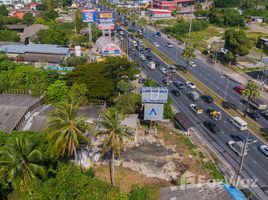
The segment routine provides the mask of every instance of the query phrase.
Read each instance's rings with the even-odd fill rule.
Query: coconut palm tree
[[[24,137],[20,134],[18,137],[14,138],[0,150],[0,170],[4,177],[8,182],[12,183],[14,187],[18,187],[16,186],[17,180],[19,180],[20,185],[20,189],[24,191],[28,191],[28,188],[30,180],[38,177],[45,178],[47,174],[47,171],[45,167],[41,165],[42,160],[43,156],[39,150],[34,149],[32,144]]]
[[[96,136],[104,136],[103,153],[104,154],[110,154],[109,158],[110,178],[111,184],[113,185],[115,184],[114,177],[114,162],[115,156],[120,156],[122,150],[124,146],[124,138],[129,138],[128,129],[125,125],[121,125],[122,119],[123,121],[123,116],[116,111],[112,109],[105,112],[97,123],[98,126],[104,129],[96,133]]]
[[[242,95],[243,93],[243,96],[247,98],[245,111],[244,112],[244,117],[246,117],[247,116],[248,108],[250,100],[252,100],[254,98],[258,98],[260,95],[260,89],[258,85],[254,82],[250,81],[251,82],[247,82],[247,84],[245,86]]]
[[[78,104],[63,102],[57,106],[55,110],[51,112],[48,124],[48,134],[46,138],[52,145],[52,150],[54,154],[63,157],[67,154],[69,156],[75,155],[75,161],[77,161],[77,151],[80,147],[80,142],[90,146],[90,142],[85,134],[87,130],[90,130],[90,128],[86,122],[86,118],[83,116],[78,117],[77,112],[79,107]]]
[[[188,65],[189,61],[194,58],[195,58],[194,50],[195,52],[195,50],[193,46],[191,45],[186,44],[184,50],[183,48],[182,56],[186,61],[186,65]]]

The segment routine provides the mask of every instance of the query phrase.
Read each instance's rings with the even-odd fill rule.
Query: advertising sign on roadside
[[[163,114],[164,104],[145,104],[144,107],[144,120],[157,121],[162,120],[163,118]]]
[[[143,87],[142,90],[142,102],[145,103],[162,103],[162,104],[167,102],[168,94],[168,88],[166,87]]]
[[[87,22],[92,22],[96,21],[96,14],[95,10],[88,10],[84,9],[82,12],[82,18],[83,22],[89,23]]]
[[[98,19],[112,19],[113,17],[113,13],[111,12],[99,12],[98,15]]]

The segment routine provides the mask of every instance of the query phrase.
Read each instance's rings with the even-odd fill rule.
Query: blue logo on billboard
[[[157,114],[156,110],[154,108],[149,112],[149,116],[151,116],[155,115],[156,116]]]

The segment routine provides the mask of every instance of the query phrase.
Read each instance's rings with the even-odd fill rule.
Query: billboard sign
[[[163,116],[164,104],[145,104],[144,109],[144,120],[157,121],[162,120],[163,118]]]
[[[143,87],[142,90],[142,102],[145,103],[162,103],[162,104],[167,102],[168,94],[168,88],[166,87]]]
[[[88,22],[86,23],[91,22],[97,21],[96,20],[96,14],[95,10],[88,10],[84,9],[82,12],[82,18],[83,22]]]
[[[113,30],[115,27],[114,23],[101,23],[97,25],[98,29],[101,30]]]
[[[113,13],[108,11],[109,12],[99,12],[98,15],[98,19],[113,19]]]
[[[109,46],[105,48],[102,54],[105,55],[110,55],[121,54],[121,53],[120,49],[116,46]]]

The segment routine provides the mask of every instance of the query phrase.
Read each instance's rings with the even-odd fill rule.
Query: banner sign
[[[113,17],[113,13],[111,12],[99,12],[98,17],[98,19],[112,19]]]
[[[92,22],[96,21],[96,14],[95,10],[87,10],[85,8],[82,12],[82,18],[83,22]]]
[[[143,87],[142,90],[142,102],[145,103],[162,103],[162,104],[167,102],[168,94],[168,88],[166,87]]]

